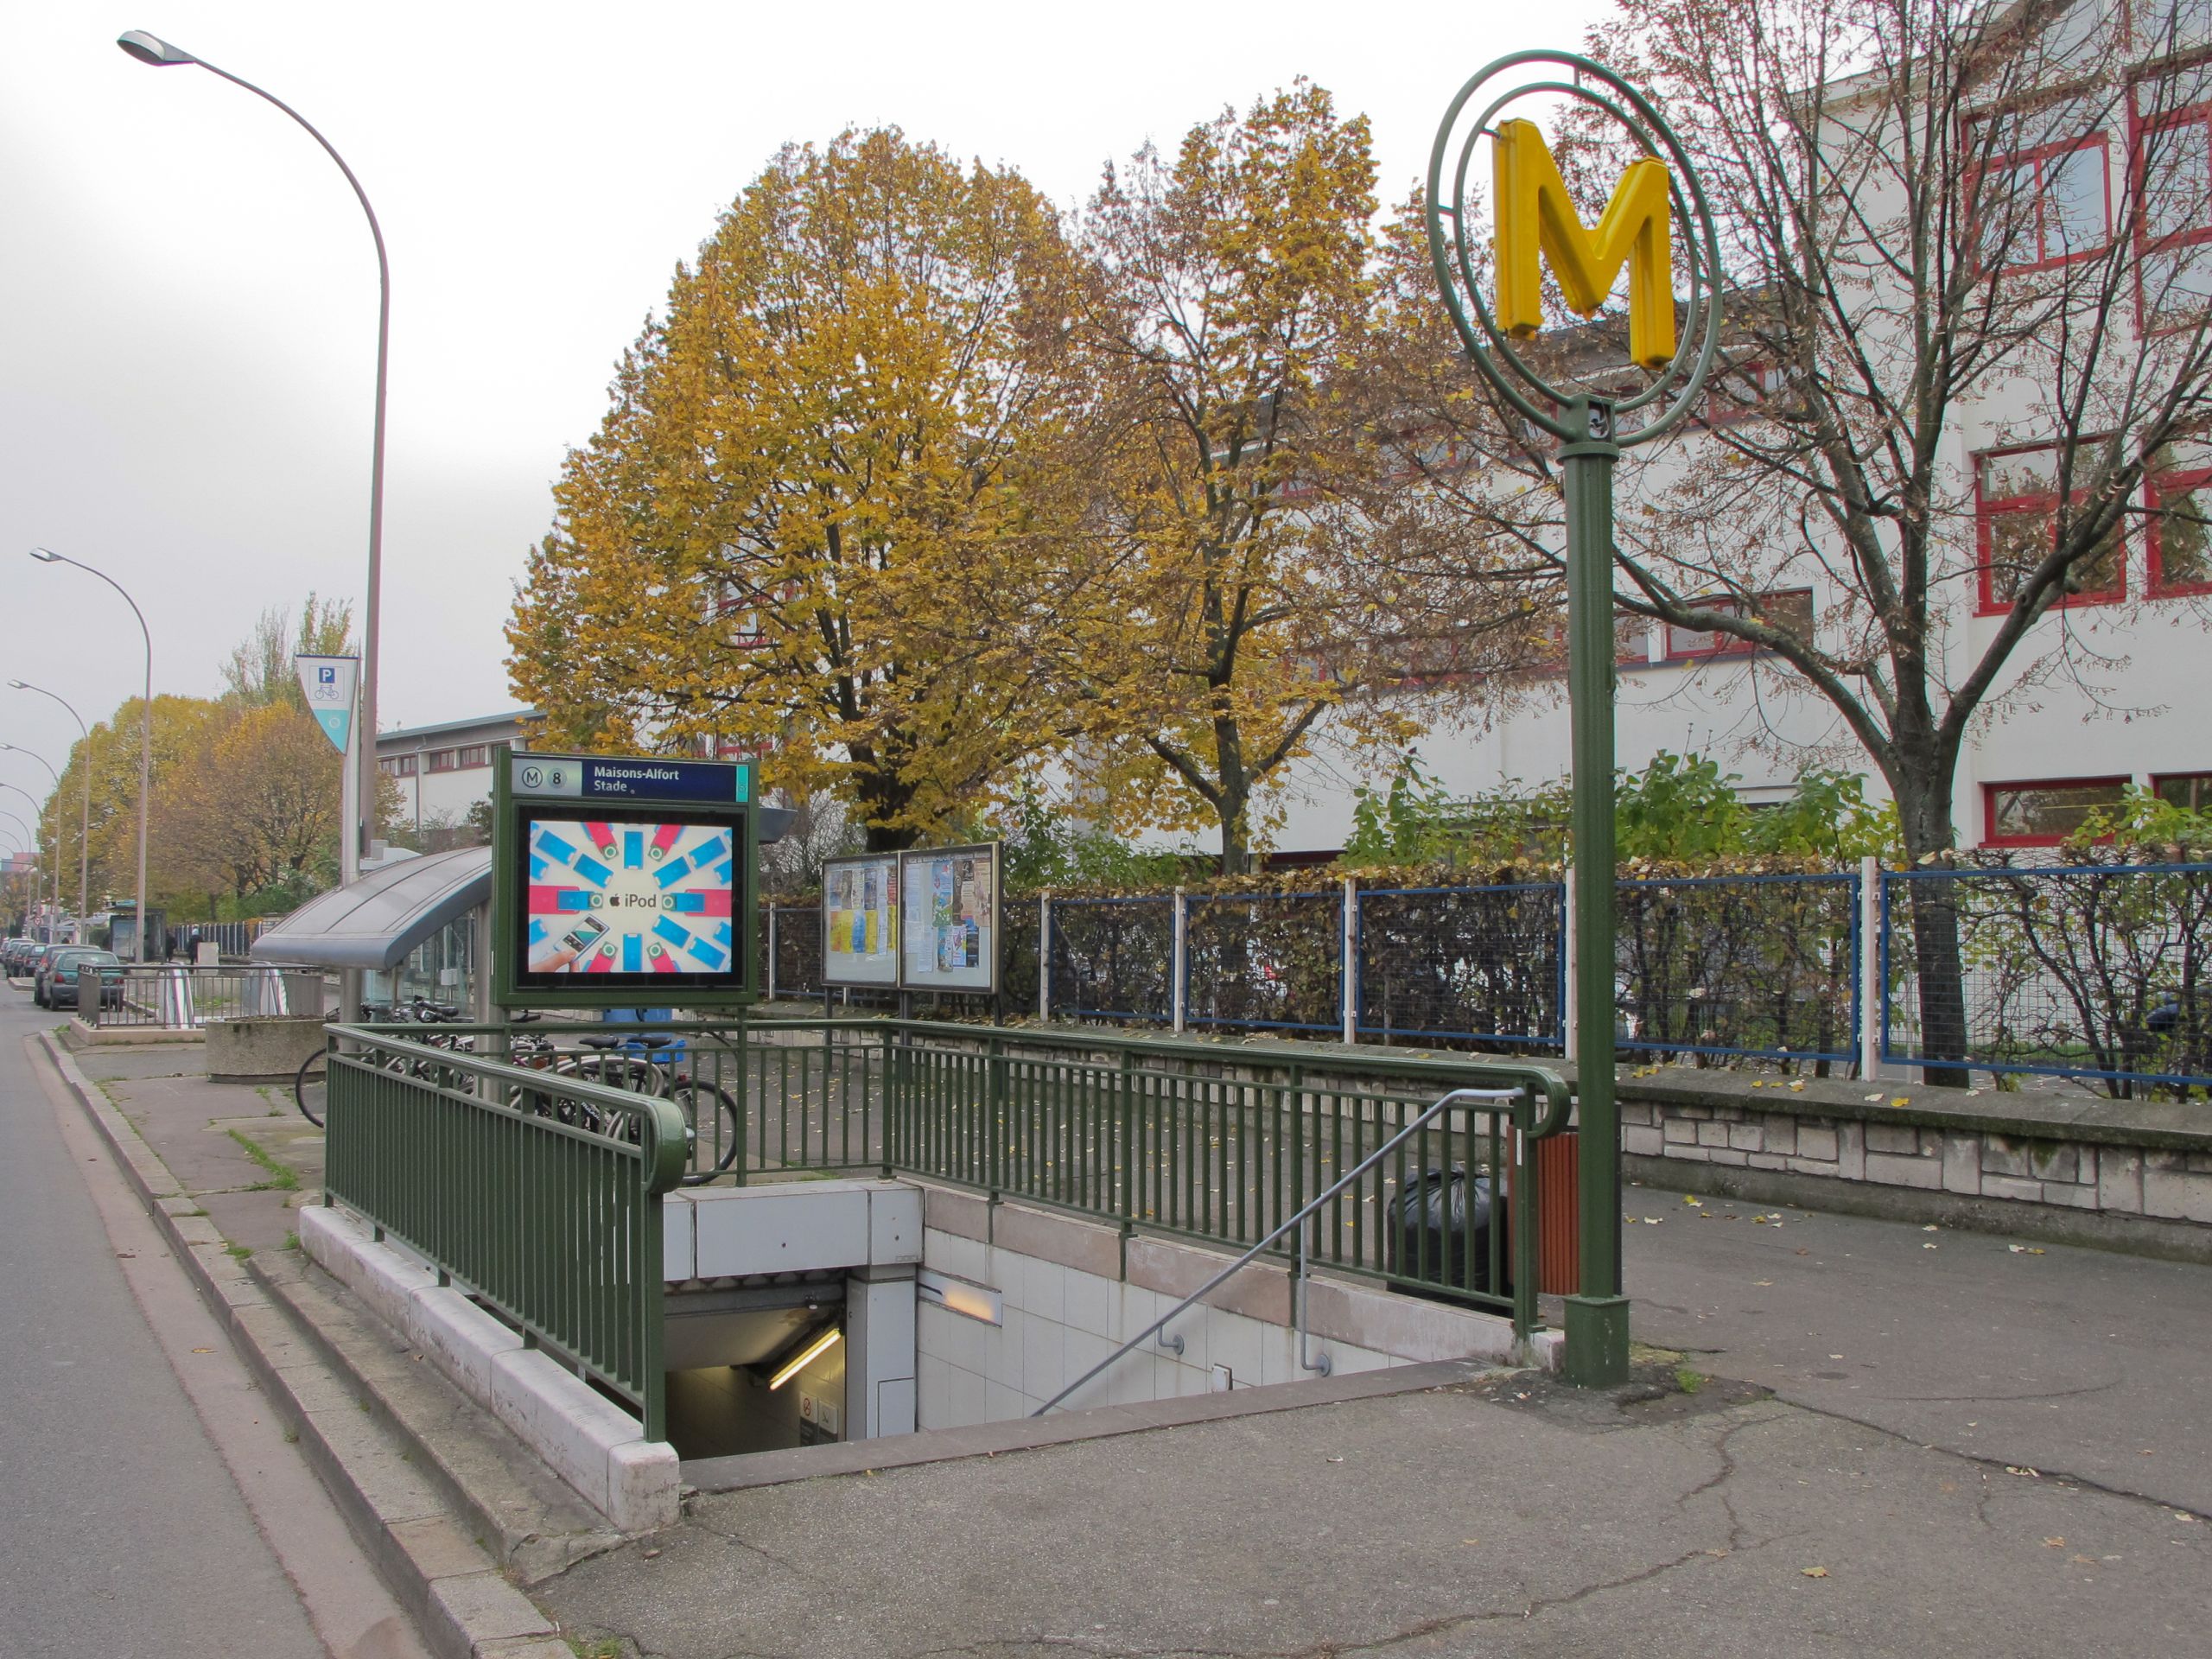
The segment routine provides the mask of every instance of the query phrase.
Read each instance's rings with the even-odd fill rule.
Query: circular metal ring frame
[[[1585,391],[1555,385],[1536,372],[1516,353],[1484,299],[1470,241],[1465,183],[1478,139],[1493,135],[1499,113],[1519,99],[1548,93],[1567,96],[1605,111],[1622,125],[1645,154],[1668,162],[1673,214],[1692,233],[1684,238],[1688,319],[1671,361],[1642,391],[1611,402],[1616,427],[1609,440],[1624,448],[1662,436],[1688,413],[1708,377],[1719,346],[1718,236],[1700,179],[1683,145],[1646,97],[1613,72],[1579,54],[1534,48],[1503,56],[1471,78],[1448,106],[1433,147],[1427,183],[1426,221],[1432,260],[1446,310],[1470,357],[1491,385],[1526,421],[1570,443],[1601,435],[1571,427],[1545,405],[1567,405]],[[1462,111],[1499,75],[1532,63],[1570,71],[1575,79],[1529,80],[1490,99],[1451,157]],[[1619,430],[1619,416],[1663,403],[1661,412],[1634,429]],[[1447,162],[1452,161],[1450,203],[1445,205],[1443,188]]]

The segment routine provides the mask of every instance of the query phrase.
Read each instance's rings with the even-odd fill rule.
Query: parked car
[[[35,942],[26,938],[14,937],[0,944],[0,969],[11,977],[22,974],[29,952],[35,946]]]
[[[52,951],[41,963],[35,988],[35,1002],[49,1008],[76,1007],[79,970],[88,967],[101,974],[105,982],[102,999],[105,1005],[120,1006],[123,992],[120,959],[112,952],[89,946],[62,946]]]
[[[98,948],[79,947],[62,950],[48,964],[46,980],[46,1007],[72,1008],[79,1007],[79,981],[81,975],[92,972],[102,979],[101,1000],[104,1007],[120,1007],[124,999],[123,964],[116,953]]]
[[[22,955],[22,965],[16,970],[18,976],[33,978],[35,982],[43,965],[55,951],[67,947],[51,944],[34,943]]]

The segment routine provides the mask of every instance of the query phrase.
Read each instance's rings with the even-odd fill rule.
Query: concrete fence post
[[[1883,974],[1883,938],[1882,872],[1877,856],[1862,856],[1859,872],[1859,958],[1856,967],[1859,981],[1859,1043],[1861,1077],[1872,1078],[1878,1075],[1883,1049],[1885,988]]]
[[[1186,1020],[1187,950],[1187,896],[1185,889],[1179,886],[1174,889],[1172,911],[1173,927],[1171,1004],[1173,1031],[1179,1035],[1185,1032]]]
[[[1341,961],[1340,964],[1341,988],[1342,1040],[1349,1046],[1357,1041],[1357,978],[1359,912],[1356,876],[1348,874],[1343,879],[1342,890]]]
[[[1568,864],[1562,870],[1561,924],[1560,932],[1562,963],[1563,1005],[1560,1010],[1563,1059],[1571,1063],[1577,1058],[1577,957],[1574,929],[1565,921],[1574,914],[1577,874],[1576,867]]]
[[[1038,1005],[1039,1022],[1049,1022],[1051,1002],[1052,906],[1049,892],[1039,896],[1039,912]]]

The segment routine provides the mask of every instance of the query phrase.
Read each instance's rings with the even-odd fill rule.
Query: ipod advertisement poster
[[[529,871],[524,908],[527,971],[533,975],[725,974],[734,969],[733,906],[739,887],[731,830],[725,824],[532,818],[527,830]]]

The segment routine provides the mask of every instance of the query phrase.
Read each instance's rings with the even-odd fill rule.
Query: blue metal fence
[[[2112,1094],[2212,1089],[2212,862],[1886,872],[1870,918],[1856,872],[1636,879],[1618,882],[1617,988],[1621,1049],[1637,1056],[1853,1064],[1872,1046],[1887,1063],[2082,1077]],[[1044,1001],[1052,1016],[1128,1024],[1219,1030],[1274,1031],[1535,1052],[1561,1051],[1567,1007],[1566,889],[1557,880],[1498,884],[1052,899]],[[1013,997],[1038,976],[1033,915],[1008,929]],[[1181,982],[1175,976],[1178,904],[1184,918]],[[1869,984],[1865,926],[1878,927]]]
[[[1173,1022],[1173,895],[1052,900],[1047,996],[1054,1011],[1077,1019],[1127,1020],[1164,1025]]]
[[[1859,879],[1855,874],[1747,875],[1620,881],[1617,924],[1617,983],[1623,1028],[1618,1045],[1626,1052],[1845,1061],[1855,1058],[1860,1023]]]
[[[1459,887],[1355,889],[1354,1029],[1359,1035],[1460,1040],[1519,1050],[1553,1051],[1561,1048],[1566,1001],[1566,887],[1561,882],[1532,882]]]
[[[2212,863],[1885,872],[1880,881],[1879,1035],[1884,1060],[1916,1065],[1957,1064],[2000,1073],[2097,1078],[2121,1096],[2143,1087],[2212,1089]]]

